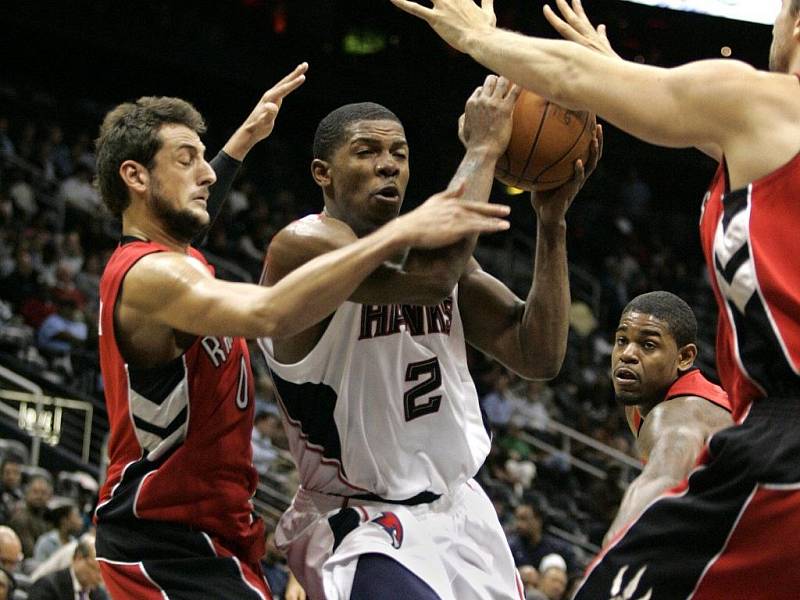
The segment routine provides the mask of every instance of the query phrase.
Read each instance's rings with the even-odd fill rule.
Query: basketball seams
[[[591,116],[589,112],[585,113],[586,117],[582,128],[580,132],[576,137],[571,146],[556,160],[542,169],[535,177],[535,183],[541,183],[540,178],[549,170],[553,168],[566,158],[575,148],[582,139],[587,129]]]
[[[529,150],[528,156],[522,169],[516,179],[515,187],[517,187],[523,180],[534,154],[539,142],[540,137],[546,123],[551,106],[551,101],[545,101],[544,109],[542,113],[537,131]],[[511,167],[510,160],[509,161],[509,167]]]

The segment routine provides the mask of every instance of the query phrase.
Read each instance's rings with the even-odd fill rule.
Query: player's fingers
[[[495,74],[491,74],[486,77],[483,87],[483,92],[487,95],[492,95],[494,92],[498,82],[498,78]]]
[[[408,13],[427,21],[429,21],[433,16],[435,10],[424,7],[414,2],[407,0],[390,0],[394,5]]]
[[[608,41],[606,25],[604,24],[600,24],[597,28],[597,32],[604,40]]]
[[[601,124],[597,124],[595,129],[598,147],[598,160],[602,156],[604,144],[603,128]]]
[[[577,15],[577,17],[583,20],[588,22],[588,18],[583,8],[581,0],[572,0],[572,8],[573,12]]]
[[[464,128],[465,118],[465,114],[462,113],[458,120],[458,136],[460,141],[465,144],[468,141],[466,137]]]
[[[522,91],[522,87],[517,84],[512,84],[508,91],[506,98],[511,102],[515,104]]]
[[[496,25],[496,18],[493,7],[493,0],[482,0],[481,7],[484,13],[489,16],[491,25],[494,26]]]
[[[501,98],[505,97],[511,84],[510,84],[509,80],[504,77],[498,77],[495,89],[496,95],[500,96]]]
[[[543,10],[545,18],[556,31],[565,39],[571,41],[579,41],[580,35],[553,11],[549,5],[544,5]]]
[[[267,102],[273,102],[278,99],[282,99],[302,85],[306,79],[304,74],[300,74],[291,80],[281,83],[273,87],[264,98]]]
[[[485,216],[500,217],[507,216],[510,212],[510,207],[507,205],[481,202],[465,201],[459,202],[459,207],[465,210]]]
[[[585,170],[583,162],[581,159],[577,159],[574,164],[573,183],[577,183],[579,184],[583,181],[585,174]]]
[[[577,30],[579,30],[579,26],[580,24],[576,14],[572,8],[566,0],[556,0],[556,3],[565,21],[571,26]]]
[[[296,66],[293,70],[281,79],[278,83],[279,84],[286,82],[298,76],[307,72],[309,66],[307,62],[302,62]]]

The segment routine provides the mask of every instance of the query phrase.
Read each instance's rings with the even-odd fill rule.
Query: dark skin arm
[[[566,351],[570,298],[566,241],[566,228],[565,215],[574,198],[596,165],[602,153],[602,127],[597,125],[586,169],[580,161],[576,161],[574,177],[570,182],[555,190],[535,193],[532,197],[532,204],[537,216],[537,238],[532,285],[524,303],[506,285],[482,270],[474,259],[459,283],[459,304],[464,324],[466,338],[469,343],[502,363],[511,370],[528,379],[550,380],[559,373]]]
[[[619,530],[644,510],[647,505],[665,491],[677,485],[687,477],[709,437],[718,430],[733,425],[732,417],[727,411],[697,396],[684,396],[660,403],[649,412],[640,430],[637,445],[642,457],[647,463],[641,474],[631,483],[626,492],[617,515],[604,540],[604,544],[608,543]]]

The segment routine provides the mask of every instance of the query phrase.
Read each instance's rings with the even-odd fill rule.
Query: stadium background
[[[257,0],[102,2],[78,0],[67,3],[1,2],[0,125],[0,169],[0,297],[7,308],[0,310],[0,365],[42,386],[48,395],[79,400],[94,406],[86,454],[82,412],[64,409],[58,445],[43,445],[38,463],[55,476],[58,494],[80,496],[90,510],[90,496],[65,475],[82,469],[97,478],[106,424],[93,343],[93,299],[87,296],[80,310],[89,326],[89,340],[71,352],[68,363],[37,346],[37,330],[61,288],[84,280],[92,256],[98,263],[115,243],[116,226],[98,211],[80,210],[64,199],[63,184],[92,153],[88,145],[105,111],[116,103],[145,95],[176,95],[192,101],[207,118],[209,156],[213,156],[265,89],[302,60],[311,63],[306,84],[284,103],[274,134],[251,153],[236,187],[247,204],[238,214],[225,213],[210,238],[210,249],[222,275],[233,278],[257,277],[260,252],[272,233],[290,220],[321,209],[321,195],[309,176],[310,150],[315,124],[332,109],[346,102],[373,100],[393,109],[404,123],[411,148],[411,180],[405,202],[409,208],[445,186],[462,156],[455,125],[466,98],[487,72],[443,44],[422,23],[395,10],[387,0]],[[695,150],[658,150],[607,126],[605,154],[601,165],[568,214],[570,262],[576,311],[568,356],[562,374],[548,385],[527,386],[475,354],[473,372],[483,397],[507,395],[522,403],[512,422],[496,424],[498,444],[482,475],[512,533],[514,529],[513,508],[528,501],[538,505],[551,531],[573,543],[578,562],[589,556],[635,467],[552,425],[556,422],[630,456],[632,441],[615,407],[607,376],[607,343],[620,309],[635,293],[664,288],[684,296],[698,313],[703,343],[701,365],[712,377],[715,310],[704,275],[696,230],[700,202],[715,165]],[[612,45],[626,58],[664,67],[725,54],[765,69],[770,27],[613,1],[585,0],[592,21],[606,24]],[[492,199],[512,204],[512,232],[481,240],[478,258],[522,295],[529,285],[534,221],[528,200],[497,185]],[[555,36],[541,15],[541,0],[498,0],[496,8],[500,25],[528,33]],[[293,486],[291,469],[279,455],[260,489],[258,507],[273,519]],[[23,309],[10,284],[21,248],[35,255],[37,312]],[[0,412],[0,452],[10,452],[20,440],[30,461],[30,439],[12,414],[21,404],[6,394],[0,401],[12,410]],[[526,484],[511,472],[514,464],[533,463],[536,475]],[[56,275],[61,260],[80,263],[76,273]],[[259,397],[270,410],[269,390],[263,380]],[[19,391],[7,377],[0,377],[0,389]],[[51,141],[54,125],[63,129],[63,141]],[[68,149],[69,161],[58,165],[60,147]],[[604,474],[600,477],[575,462],[579,460]]]

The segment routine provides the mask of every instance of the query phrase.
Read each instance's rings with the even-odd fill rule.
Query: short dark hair
[[[92,552],[92,548],[93,544],[84,537],[86,536],[82,536],[78,540],[73,554],[73,558],[87,558],[91,556]]]
[[[105,115],[96,143],[96,183],[105,204],[112,214],[119,218],[130,203],[128,190],[119,173],[119,167],[125,160],[135,160],[150,169],[154,166],[154,157],[163,144],[158,132],[163,125],[174,124],[184,125],[201,135],[207,128],[201,114],[189,103],[182,99],[170,97],[142,97],[132,103],[128,102],[119,105]]]
[[[347,127],[354,122],[376,120],[392,120],[402,125],[400,119],[390,110],[379,104],[367,102],[344,105],[334,110],[321,120],[316,130],[313,146],[313,156],[318,159],[329,160],[335,150],[343,143]]]
[[[622,316],[632,312],[636,312],[650,315],[666,323],[679,348],[691,343],[696,343],[697,333],[697,323],[696,318],[690,306],[683,300],[670,292],[662,291],[656,291],[639,295],[629,302],[622,312]]]

